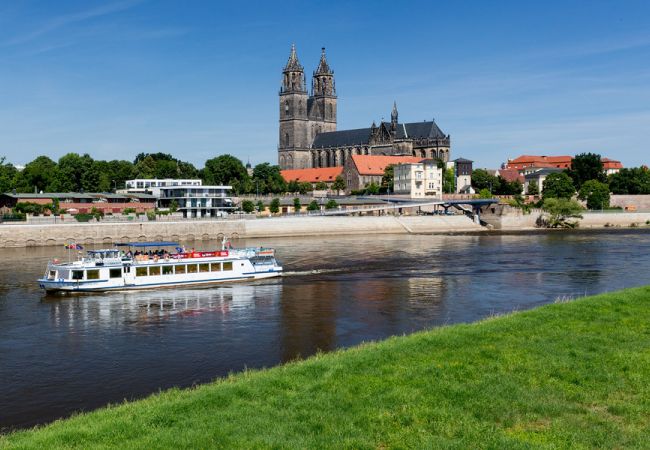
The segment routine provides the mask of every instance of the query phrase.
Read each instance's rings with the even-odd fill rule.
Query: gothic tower
[[[307,112],[308,102],[308,96],[306,88],[306,81],[303,68],[298,59],[294,45],[292,45],[291,52],[287,63],[283,71],[283,79],[279,94],[280,98],[280,116],[278,157],[281,169],[306,168],[310,165],[309,147],[311,146],[309,121]]]
[[[324,46],[323,46],[319,65],[313,74],[312,83],[312,96],[310,97],[309,114],[309,118],[311,122],[311,142],[319,132],[336,131],[337,115],[337,101],[335,84],[334,79],[334,73],[330,68],[327,62]]]

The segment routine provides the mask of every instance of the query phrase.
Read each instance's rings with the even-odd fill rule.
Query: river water
[[[44,296],[35,283],[49,258],[67,258],[63,248],[0,249],[0,428],[5,430],[43,423],[80,411],[139,397],[173,386],[186,387],[247,368],[267,367],[308,355],[445,324],[473,321],[494,314],[535,307],[563,297],[575,297],[650,283],[650,230],[617,230],[605,232],[564,232],[528,234],[372,236],[242,240],[235,244],[274,246],[287,272],[282,278],[246,284],[233,284],[201,289],[182,289],[68,296]],[[216,248],[217,242],[195,242],[197,250]]]

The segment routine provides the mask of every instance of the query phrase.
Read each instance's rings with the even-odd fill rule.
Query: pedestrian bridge
[[[386,213],[405,208],[417,208],[435,206],[441,206],[446,212],[452,207],[462,211],[478,223],[480,223],[480,208],[491,204],[498,203],[498,199],[478,199],[456,200],[432,199],[424,201],[420,199],[407,199],[395,197],[356,197],[360,200],[371,200],[375,202],[378,200],[385,202],[384,204],[370,205],[365,205],[354,207],[316,211],[312,211],[307,215],[324,215],[337,216],[382,211]]]

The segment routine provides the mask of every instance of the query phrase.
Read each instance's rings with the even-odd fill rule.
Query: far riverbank
[[[490,227],[481,226],[465,215],[439,216],[342,216],[282,217],[251,219],[205,220],[186,220],[170,222],[101,223],[17,224],[0,224],[0,247],[62,246],[66,243],[75,242],[87,245],[110,245],[116,242],[151,241],[172,241],[185,242],[219,240],[223,237],[232,238],[261,238],[342,235],[423,234],[482,233],[492,229],[502,231],[524,231],[543,230],[535,226],[539,213],[525,214],[518,212],[513,214],[503,215],[483,214],[482,218]],[[625,212],[609,213],[587,212],[580,221],[580,228],[589,229],[646,227],[650,225],[650,212],[634,213]]]

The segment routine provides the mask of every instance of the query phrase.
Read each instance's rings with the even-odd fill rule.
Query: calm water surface
[[[287,273],[283,278],[249,284],[234,284],[202,289],[183,289],[68,296],[45,296],[33,281],[43,273],[48,258],[67,258],[63,248],[0,249],[0,427],[4,430],[47,422],[71,413],[142,396],[169,387],[203,383],[233,371],[270,366],[299,357],[444,324],[473,321],[492,314],[528,308],[554,301],[557,297],[585,295],[650,283],[650,231],[625,231],[466,236],[382,236],[309,239],[276,239],[240,241],[239,245],[274,245]],[[197,249],[217,248],[217,242],[196,243]]]

